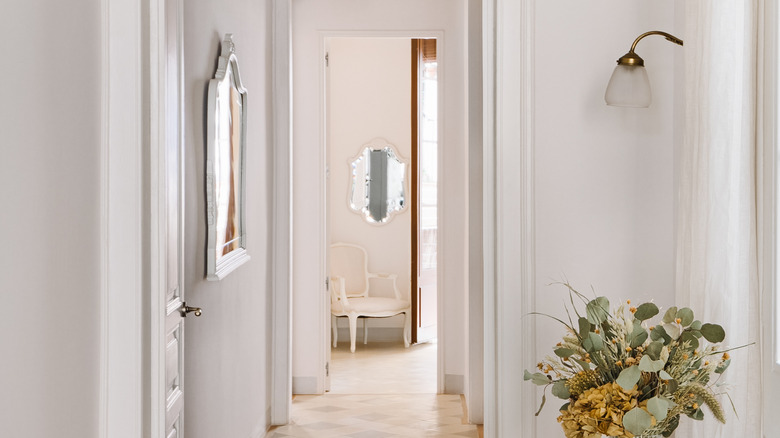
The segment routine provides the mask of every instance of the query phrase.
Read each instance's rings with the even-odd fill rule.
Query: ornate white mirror
[[[207,233],[206,275],[207,280],[219,280],[250,259],[246,249],[245,210],[245,157],[246,135],[246,112],[247,94],[241,82],[232,34],[226,34],[221,47],[221,52],[215,77],[209,81],[207,107],[206,199]]]
[[[349,162],[350,170],[350,189],[348,203],[352,211],[363,216],[366,221],[373,224],[381,224],[389,222],[395,214],[402,212],[407,208],[407,194],[406,179],[407,161],[400,157],[394,146],[381,139],[375,139],[363,146],[359,154]]]

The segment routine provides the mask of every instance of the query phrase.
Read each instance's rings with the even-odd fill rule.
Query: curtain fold
[[[675,436],[683,438],[702,437],[714,438],[761,437],[761,378],[759,286],[759,264],[757,226],[757,179],[761,156],[757,144],[758,109],[757,98],[760,88],[758,80],[759,0],[732,1],[712,0],[687,0],[685,10],[685,132],[679,172],[676,293],[678,305],[692,308],[699,320],[721,324],[728,333],[724,345],[735,346],[756,342],[755,346],[732,352],[732,365],[718,383],[726,383],[738,416],[734,415],[728,397],[720,396],[728,421],[726,425],[720,425],[705,408],[705,421],[683,420]]]

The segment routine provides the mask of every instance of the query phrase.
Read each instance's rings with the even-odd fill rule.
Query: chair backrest
[[[367,254],[364,248],[357,245],[346,243],[333,243],[330,249],[330,266],[331,276],[337,276],[345,278],[345,287],[347,297],[353,297],[366,296],[369,288],[367,265]]]

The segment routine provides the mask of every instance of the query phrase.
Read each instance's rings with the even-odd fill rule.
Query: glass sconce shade
[[[605,95],[605,100],[608,105],[622,107],[646,108],[650,106],[652,99],[649,79],[646,70],[644,66],[630,65],[619,65],[616,66],[609,82]]]

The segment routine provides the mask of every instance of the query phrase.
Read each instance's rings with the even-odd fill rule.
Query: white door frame
[[[533,0],[483,0],[483,9],[484,189],[484,290],[485,344],[484,354],[485,394],[484,416],[486,437],[513,436],[519,429],[525,438],[534,437],[533,391],[526,389],[518,369],[532,361],[534,350],[533,325],[526,320],[521,325],[519,316],[533,309],[534,260],[533,195]],[[274,320],[272,424],[289,423],[292,393],[291,384],[291,268],[292,242],[290,222],[291,176],[290,170],[292,93],[291,68],[291,0],[274,0],[274,96],[275,120],[274,151],[276,168],[274,198],[285,203],[282,213],[277,209],[274,250],[276,255],[274,299]],[[516,343],[516,333],[521,333],[521,344]]]
[[[442,181],[446,178],[441,147],[446,141],[446,134],[444,130],[444,119],[443,91],[446,82],[447,72],[443,48],[446,44],[444,32],[435,30],[413,31],[361,30],[347,30],[345,31],[322,31],[318,34],[319,46],[323,52],[320,54],[323,59],[329,49],[327,42],[329,38],[406,38],[410,40],[416,38],[435,38],[437,42],[437,56],[439,61],[437,85],[438,90],[437,97],[438,116],[437,125],[438,134],[437,155],[437,165],[440,179],[437,183],[437,226],[439,230],[444,229],[443,213],[446,202]],[[441,292],[441,287],[437,286],[437,331],[438,335],[437,350],[437,393],[445,393],[445,386],[444,359],[446,351],[445,333],[438,328],[444,327],[444,304],[446,299]],[[319,91],[322,98],[321,111],[322,115],[321,119],[324,127],[321,140],[323,149],[328,150],[328,130],[327,90],[328,84],[327,71],[324,67],[321,76],[325,88]],[[437,266],[443,266],[443,242],[437,240]],[[322,314],[329,314],[330,295],[323,294],[323,302],[319,305],[327,311]],[[437,285],[444,284],[442,269],[437,269]],[[325,335],[326,339],[331,320],[327,316],[325,323],[326,330]],[[324,157],[324,166],[328,166],[329,158],[327,152]],[[326,192],[327,194],[329,181],[326,175]],[[322,260],[321,265],[326,266],[327,260]],[[326,230],[324,234],[326,238],[330,233]],[[320,220],[327,223],[327,217]],[[326,253],[322,256],[327,257],[327,244]]]
[[[534,251],[534,52],[534,0],[483,0],[484,126],[483,184],[485,357],[485,403],[484,410],[485,438],[517,436],[531,438],[536,436],[534,413],[534,391],[523,384],[521,369],[533,367],[533,357],[535,353],[534,326],[531,319],[521,317],[534,309],[535,258]]]
[[[164,434],[165,380],[165,341],[163,292],[166,288],[165,267],[165,190],[164,147],[166,134],[163,116],[165,97],[165,0],[102,0],[101,53],[102,57],[101,160],[101,265],[100,382],[98,432],[100,438],[131,437],[162,438]],[[150,314],[146,320],[145,296]],[[144,156],[148,157],[148,169],[144,165]]]

